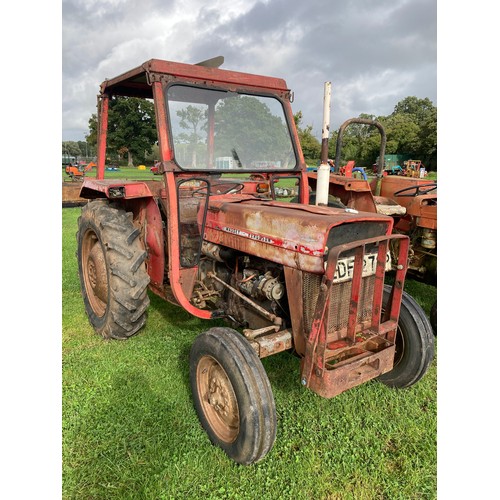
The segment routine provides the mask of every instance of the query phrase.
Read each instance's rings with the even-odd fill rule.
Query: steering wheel
[[[202,196],[210,195],[215,194],[234,194],[239,192],[244,189],[244,184],[240,183],[232,182],[227,183],[221,182],[222,183],[217,183],[201,187],[193,191],[193,196],[197,195]],[[210,191],[208,190],[210,186]]]
[[[430,183],[428,184],[416,185],[405,188],[398,191],[394,192],[393,196],[410,197],[415,197],[419,195],[424,195],[437,188],[437,183]],[[406,194],[401,194],[406,192],[410,192]]]

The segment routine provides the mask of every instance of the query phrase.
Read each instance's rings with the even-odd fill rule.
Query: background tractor
[[[421,307],[403,290],[408,264],[409,237],[393,233],[394,218],[368,210],[310,205],[309,180],[292,113],[289,88],[282,79],[219,69],[222,57],[195,65],[153,59],[101,84],[98,100],[99,131],[96,179],[85,178],[79,195],[88,200],[78,221],[77,254],[82,296],[88,319],[97,333],[108,339],[129,339],[146,325],[149,302],[148,290],[183,308],[193,316],[207,320],[225,320],[226,327],[218,323],[195,338],[190,353],[190,380],[195,410],[211,441],[238,463],[251,464],[263,459],[272,447],[276,437],[277,419],[273,390],[260,359],[286,350],[300,358],[300,384],[327,399],[374,378],[395,389],[412,386],[424,376],[435,352],[432,329]],[[109,99],[131,96],[154,100],[160,158],[158,179],[146,181],[104,179]],[[276,199],[284,185],[297,192],[297,204]],[[318,203],[327,195],[328,184],[318,189]],[[386,284],[386,271],[396,269],[392,285]],[[327,149],[321,149],[325,165]]]
[[[399,175],[384,175],[384,171],[378,171],[376,177],[370,180],[356,178],[341,169],[336,170],[329,176],[329,206],[339,206],[388,215],[394,218],[394,233],[407,235],[410,239],[408,270],[413,276],[429,284],[436,285],[437,281],[437,183],[425,178],[425,169],[419,160],[409,160],[404,162],[405,168]],[[386,137],[384,127],[377,121],[361,118],[353,118],[344,122],[339,129],[337,139],[335,164],[340,164],[343,134],[348,126],[355,123],[376,127],[381,134],[380,163],[384,164]],[[317,174],[309,173],[309,184],[314,192],[317,185]],[[434,331],[437,332],[436,316],[438,307],[434,304],[431,314]],[[397,252],[399,243],[395,239],[391,248],[393,252]]]

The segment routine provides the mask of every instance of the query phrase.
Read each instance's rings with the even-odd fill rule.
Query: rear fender
[[[100,180],[94,179],[85,179],[80,192],[80,197],[92,199],[97,198],[107,198],[112,200],[144,198],[152,197],[153,195],[150,188],[146,182],[142,182],[114,179],[104,179]]]
[[[104,180],[86,179],[80,191],[80,197],[90,199],[107,198],[133,214],[134,225],[140,229],[143,242],[147,251],[147,258],[146,262],[148,273],[151,279],[150,286],[154,289],[163,288],[165,261],[163,226],[161,214],[152,192],[147,183],[139,182],[108,179]]]
[[[146,266],[151,280],[150,285],[154,290],[163,288],[165,265],[165,246],[163,230],[163,223],[161,213],[155,200],[152,196],[147,198],[133,199],[128,199],[124,201],[125,208],[134,214],[134,224],[140,228],[147,252]]]

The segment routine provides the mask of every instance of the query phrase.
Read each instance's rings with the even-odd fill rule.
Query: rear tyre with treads
[[[79,274],[82,294],[86,312],[90,322],[96,331],[105,338],[128,339],[145,325],[149,300],[147,290],[150,279],[145,264],[147,253],[140,237],[140,230],[133,225],[131,213],[127,213],[121,208],[112,206],[107,200],[96,200],[90,202],[82,208],[81,216],[78,220],[77,245],[77,254]]]

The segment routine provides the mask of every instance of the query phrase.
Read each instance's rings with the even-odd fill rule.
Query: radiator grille
[[[347,327],[349,311],[349,306],[352,281],[346,281],[348,282],[336,283],[331,286],[331,291],[330,304],[328,314],[328,334]],[[305,272],[303,275],[302,297],[304,306],[304,318],[306,333],[310,332],[319,293],[322,276]],[[358,309],[357,322],[358,324],[371,318],[372,304],[375,282],[375,275],[362,278],[362,282]]]

